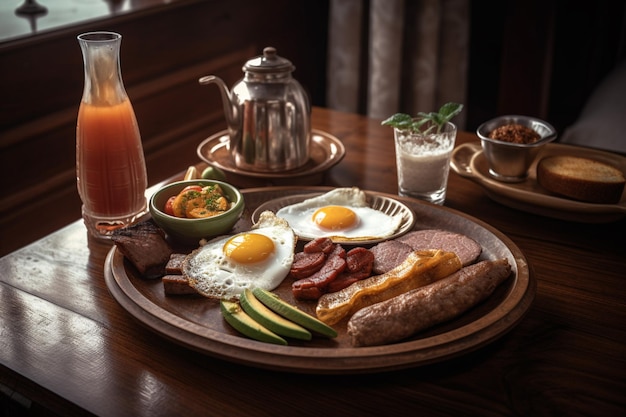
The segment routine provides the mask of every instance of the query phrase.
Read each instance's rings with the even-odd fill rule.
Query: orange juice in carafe
[[[80,107],[77,128],[78,149],[77,170],[78,189],[82,199],[90,202],[86,208],[88,215],[113,218],[144,210],[146,203],[145,195],[146,181],[143,152],[140,139],[140,134],[130,102],[127,100],[115,106],[97,106],[83,103]]]
[[[146,213],[146,203],[145,192],[147,184],[146,168],[140,134],[134,111],[123,86],[119,66],[119,51],[120,35],[107,32],[95,32],[80,35],[79,39],[85,63],[85,87],[78,114],[76,138],[77,184],[80,196],[83,203],[82,211],[85,224],[92,235],[106,239],[114,230],[131,224]]]

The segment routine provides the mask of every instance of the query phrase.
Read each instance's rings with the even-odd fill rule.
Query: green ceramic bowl
[[[228,233],[239,219],[244,209],[244,198],[238,189],[227,183],[215,180],[194,179],[176,182],[167,185],[158,190],[150,199],[149,208],[152,217],[159,227],[163,229],[170,238],[183,243],[197,243],[200,239],[209,238]],[[222,189],[226,198],[233,204],[229,210],[216,216],[198,219],[181,218],[169,215],[164,212],[165,204],[170,197],[176,195],[186,187],[192,185],[208,186],[207,185],[218,184]]]

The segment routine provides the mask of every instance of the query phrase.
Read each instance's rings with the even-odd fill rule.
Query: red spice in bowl
[[[513,123],[500,126],[489,133],[489,138],[512,143],[525,144],[530,144],[539,140],[541,136],[531,128],[518,124]]]

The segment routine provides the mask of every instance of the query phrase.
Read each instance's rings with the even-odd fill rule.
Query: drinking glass
[[[445,200],[451,155],[455,144],[457,128],[453,123],[448,122],[440,127],[432,124],[423,126],[422,133],[394,128],[394,135],[398,180],[399,195],[417,198],[442,206]]]

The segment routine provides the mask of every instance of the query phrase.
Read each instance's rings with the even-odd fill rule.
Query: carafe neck
[[[85,80],[82,101],[86,103],[98,106],[109,106],[119,104],[128,98],[122,81],[120,65],[120,51],[121,35],[110,32],[93,32],[80,35],[78,39],[83,54]]]

